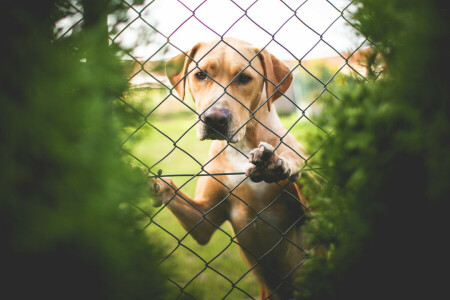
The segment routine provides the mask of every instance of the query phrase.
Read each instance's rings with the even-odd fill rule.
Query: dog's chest
[[[251,149],[247,147],[240,147],[239,151],[230,146],[225,150],[225,157],[227,161],[226,165],[229,170],[225,170],[225,172],[230,173],[244,173],[248,168],[252,166],[248,159],[244,154],[248,155]],[[231,189],[235,189],[244,188],[249,189],[251,193],[258,195],[263,195],[268,187],[268,184],[263,182],[257,183],[252,181],[244,174],[230,174],[225,181],[225,184]]]

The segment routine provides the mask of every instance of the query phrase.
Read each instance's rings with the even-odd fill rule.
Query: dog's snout
[[[225,129],[228,125],[231,118],[231,114],[230,113],[227,109],[219,108],[212,108],[205,112],[203,119],[206,124],[216,129],[221,130]]]

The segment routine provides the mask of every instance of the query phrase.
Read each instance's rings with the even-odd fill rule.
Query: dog
[[[282,125],[273,103],[288,89],[293,80],[293,75],[285,64],[267,51],[259,49],[241,40],[226,38],[220,42],[198,43],[192,49],[173,58],[166,65],[167,75],[182,101],[187,85],[194,100],[199,119],[197,126],[197,136],[199,140],[212,139],[208,163],[203,167],[204,173],[222,175],[201,176],[198,181],[194,198],[182,193],[170,178],[160,177],[151,182],[161,204],[165,204],[183,226],[200,245],[207,244],[215,230],[225,221],[229,221],[235,235],[233,239],[237,244],[243,257],[256,276],[260,284],[260,299],[287,299],[291,297],[295,288],[293,284],[297,271],[307,256],[302,225],[308,210],[308,204],[296,182],[304,162],[304,149]]]

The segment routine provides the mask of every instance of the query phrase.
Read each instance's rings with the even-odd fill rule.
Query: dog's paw
[[[266,181],[264,182],[270,183],[289,178],[291,174],[291,171],[288,165],[284,159],[276,155],[273,146],[269,144],[264,142],[260,142],[259,146],[251,151],[249,154],[249,162],[253,165],[246,171],[246,175],[249,176],[252,181],[257,182]]]
[[[173,190],[174,185],[172,179],[168,178],[161,179],[159,178],[150,178],[148,182],[149,188],[149,190],[155,194],[156,196],[153,200],[153,205],[154,207],[158,207],[165,203],[170,199],[172,194],[173,194],[174,188]]]

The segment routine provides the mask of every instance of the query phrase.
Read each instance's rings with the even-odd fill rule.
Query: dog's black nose
[[[216,108],[212,107],[205,112],[203,116],[203,120],[208,126],[212,127],[220,132],[224,132],[224,131],[228,126],[229,123],[231,119],[231,115],[229,111],[227,109],[221,108]]]

